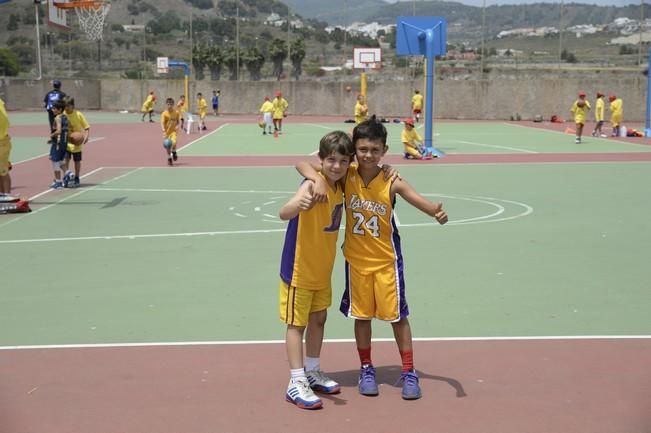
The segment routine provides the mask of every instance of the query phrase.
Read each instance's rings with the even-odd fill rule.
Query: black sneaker
[[[173,161],[177,161],[178,159],[177,152],[172,152],[172,155]]]
[[[169,158],[168,159],[168,165],[171,166],[173,165],[173,161],[171,157]]]

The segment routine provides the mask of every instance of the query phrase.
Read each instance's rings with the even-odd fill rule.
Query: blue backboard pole
[[[444,17],[419,17],[398,17],[396,29],[396,55],[424,55],[426,59],[426,81],[425,104],[426,108],[425,125],[425,146],[428,152],[434,156],[440,157],[445,156],[443,152],[433,146],[433,128],[432,121],[434,109],[434,78],[435,72],[434,61],[436,56],[444,55],[446,51],[447,21]]]
[[[646,118],[644,134],[645,137],[651,137],[651,121],[650,116],[651,118],[651,49],[650,47],[648,54],[647,80],[647,87],[646,110]]]

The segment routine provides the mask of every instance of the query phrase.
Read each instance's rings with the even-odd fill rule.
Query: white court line
[[[226,126],[230,125],[228,124],[230,123],[225,123],[214,130],[202,135],[196,139],[177,149],[178,153],[180,151],[188,148],[194,144],[202,140],[207,137],[216,133]]]
[[[0,350],[31,350],[54,349],[72,349],[105,348],[149,347],[196,346],[217,346],[267,344],[285,344],[285,340],[234,340],[232,341],[199,341],[165,342],[125,343],[71,344],[47,345],[26,345],[0,346]],[[601,340],[642,340],[651,339],[651,335],[578,335],[576,336],[529,336],[465,337],[414,337],[412,341],[427,342],[453,342],[476,341],[544,341]],[[355,339],[324,339],[324,343],[353,343]],[[373,338],[372,342],[394,342],[394,338]]]
[[[223,190],[201,189],[166,189],[144,188],[119,188],[103,187],[98,185],[98,187],[94,190],[103,191],[130,192],[151,192],[172,193],[176,192],[183,193],[234,193],[239,194],[243,193],[260,194],[295,194],[295,191],[275,191],[269,190],[265,191],[257,190]]]
[[[309,123],[305,123],[304,125],[306,125],[320,128],[330,130],[336,130],[336,128],[328,127],[322,125]]]
[[[18,217],[3,224],[0,224],[0,228],[7,226],[7,225],[39,213],[63,202],[76,197],[84,193],[92,190],[96,190],[99,185],[81,188],[78,192],[62,198],[46,206],[37,209],[30,213],[23,214]],[[106,182],[106,184],[125,177],[142,169],[142,166],[120,176],[111,179]],[[32,201],[37,198],[55,190],[51,189],[48,189],[28,199],[28,201]],[[100,167],[86,174],[81,176],[82,179],[93,174],[103,169],[105,167]]]
[[[607,141],[614,144],[624,144],[637,147],[642,146],[648,147],[649,146],[642,143],[637,143],[625,141],[613,140],[617,137],[607,137],[603,138],[601,137],[597,137],[587,136],[586,139],[595,139]],[[559,134],[564,135],[571,135],[565,133],[561,131],[552,130],[540,128],[534,128],[523,125],[512,124],[504,122],[503,124],[513,127],[525,128],[531,130],[533,129],[551,133]]]
[[[49,152],[47,152],[27,159],[15,162],[12,162],[13,167],[14,166],[34,160],[45,156],[49,156]],[[105,137],[98,137],[89,140],[89,144],[91,142],[99,141],[105,139]]]
[[[281,229],[242,230],[230,231],[219,231],[197,232],[173,233],[144,234],[122,235],[89,236],[83,237],[72,237],[50,238],[11,240],[0,240],[0,245],[5,244],[20,244],[46,242],[73,241],[96,240],[106,240],[127,239],[132,240],[136,239],[151,238],[184,237],[204,236],[225,235],[238,235],[266,233],[285,232],[285,228]],[[246,219],[246,215],[238,215]]]
[[[469,144],[486,147],[497,148],[508,150],[512,150],[520,152],[535,154],[539,153],[539,152],[528,150],[517,148],[507,146],[493,145],[482,143],[473,142],[460,140],[450,140],[454,142]]]

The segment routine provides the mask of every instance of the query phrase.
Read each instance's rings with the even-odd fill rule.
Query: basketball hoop
[[[353,68],[356,69],[369,70],[373,70],[380,69],[382,60],[381,52],[381,48],[353,48]]]
[[[88,39],[92,41],[98,41],[103,39],[103,28],[106,16],[110,9],[110,2],[102,0],[71,0],[67,1],[56,1],[52,4],[58,8],[65,10],[73,9],[77,15],[81,29],[84,31]]]

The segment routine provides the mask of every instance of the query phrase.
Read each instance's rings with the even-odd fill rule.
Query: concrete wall
[[[569,109],[579,90],[585,90],[593,107],[596,90],[624,98],[624,119],[628,121],[641,121],[645,119],[646,95],[646,77],[639,73],[620,73],[611,76],[599,75],[553,78],[543,77],[495,78],[483,80],[436,79],[435,84],[435,117],[454,119],[509,119],[516,112],[525,120],[540,114],[547,120],[553,113],[566,119],[570,118]],[[249,81],[190,82],[190,92],[193,108],[196,93],[201,91],[209,102],[213,89],[221,89],[221,111],[225,113],[257,113],[265,95],[273,97],[276,90],[281,90],[290,103],[289,114],[342,115],[352,117],[356,91],[346,92],[346,85],[358,90],[359,82],[271,81],[247,82]],[[88,110],[121,110],[138,111],[148,91],[154,90],[159,97],[158,110],[162,109],[164,98],[170,96],[176,99],[183,93],[183,80],[121,80],[63,80],[62,90],[75,97],[77,108]],[[376,76],[370,76],[368,86],[369,111],[385,117],[408,116],[410,109],[410,102],[414,87],[422,90],[422,78],[412,81],[375,81]],[[51,89],[49,80],[38,81],[5,79],[0,81],[0,94],[10,110],[37,110],[41,108],[44,94]]]

